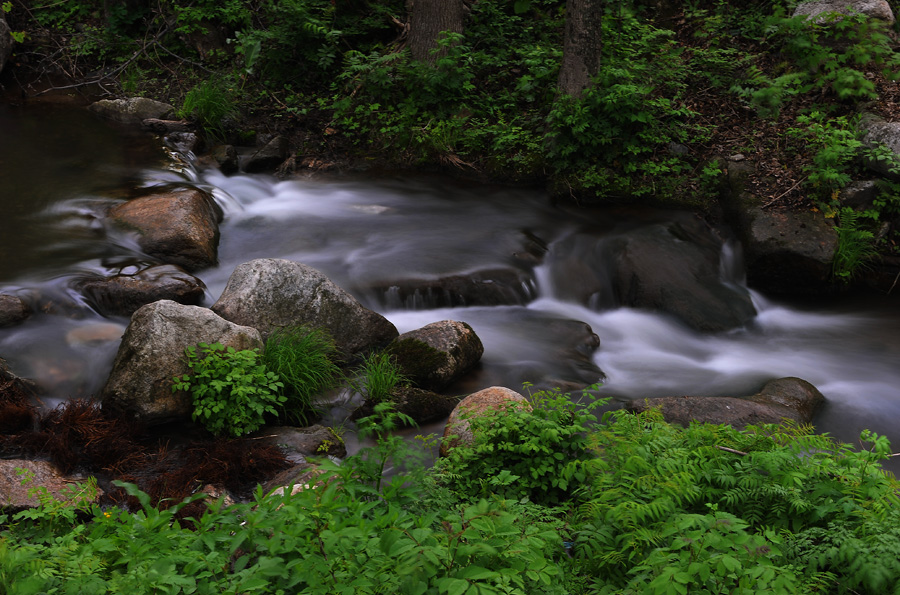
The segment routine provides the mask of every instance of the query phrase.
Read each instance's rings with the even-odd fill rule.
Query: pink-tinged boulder
[[[441,456],[446,456],[451,449],[460,444],[469,445],[473,444],[475,438],[471,427],[470,420],[493,412],[502,411],[509,407],[521,407],[531,410],[531,405],[524,396],[508,388],[495,386],[487,388],[472,394],[460,401],[451,413],[446,424],[440,449]]]
[[[165,263],[178,265],[190,272],[214,266],[217,262],[217,252],[221,211],[209,195],[199,189],[185,189],[133,199],[111,208],[108,216],[113,225],[118,229],[135,235],[139,249],[149,256]]]

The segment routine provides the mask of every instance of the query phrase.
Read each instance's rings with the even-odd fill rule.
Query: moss
[[[394,357],[402,372],[409,380],[416,384],[420,384],[433,375],[434,371],[448,363],[448,355],[418,339],[407,338],[396,340],[391,343],[385,351]]]

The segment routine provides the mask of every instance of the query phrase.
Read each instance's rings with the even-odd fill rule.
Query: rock
[[[473,368],[480,360],[484,351],[483,344],[471,326],[463,322],[448,320],[429,324],[419,329],[401,334],[385,350],[394,356],[404,375],[417,386],[424,389],[438,391],[444,389],[461,376]]]
[[[900,122],[888,122],[879,117],[868,114],[861,118],[859,126],[862,134],[861,140],[867,148],[883,154],[884,159],[874,159],[869,156],[864,156],[863,161],[868,168],[873,171],[896,181],[900,179]]]
[[[105,322],[93,322],[86,325],[73,328],[66,333],[65,338],[67,345],[74,347],[88,345],[96,345],[104,343],[116,342],[120,341],[127,327],[115,323]]]
[[[776,294],[818,294],[831,289],[832,262],[837,245],[837,233],[833,225],[820,213],[809,211],[783,211],[766,208],[763,200],[745,190],[745,181],[750,165],[729,163],[728,168],[730,191],[723,194],[722,203],[728,220],[743,245],[748,285],[766,292]]]
[[[148,255],[166,263],[178,265],[190,272],[213,266],[217,263],[217,251],[219,236],[218,223],[223,215],[209,194],[197,189],[186,189],[133,199],[112,208],[108,216],[112,223],[119,228],[136,233],[139,248]]]
[[[239,162],[237,152],[234,146],[230,145],[218,145],[211,150],[210,155],[222,173],[227,174],[236,173],[239,169]]]
[[[22,322],[30,316],[31,311],[28,305],[17,296],[6,294],[0,294],[0,328],[13,326]]]
[[[813,20],[818,24],[829,22],[828,13],[836,13],[845,15],[860,14],[882,21],[888,24],[892,24],[896,21],[888,0],[812,0],[798,5],[792,16],[806,15],[808,20]],[[840,21],[839,17],[832,22]]]
[[[148,119],[166,119],[174,113],[174,109],[171,105],[142,97],[129,98],[112,100],[100,100],[90,105],[89,109],[103,117],[125,124],[139,124]]]
[[[412,418],[416,425],[420,426],[446,419],[460,401],[459,397],[443,395],[431,391],[413,387],[401,387],[392,392],[392,401],[395,410]],[[374,414],[374,404],[367,402],[352,412],[351,417],[354,421]]]
[[[183,391],[173,393],[171,388],[173,377],[190,373],[184,357],[185,348],[202,343],[220,343],[238,350],[262,348],[262,340],[256,329],[235,325],[221,318],[210,310],[194,306],[185,306],[169,300],[162,300],[142,307],[135,312],[126,330],[114,361],[111,373],[100,395],[103,407],[116,410],[149,424],[189,418],[192,408],[189,394]]]
[[[165,136],[164,141],[169,147],[183,155],[187,155],[191,153],[195,153],[202,145],[201,139],[193,132],[172,132]]]
[[[480,271],[465,275],[455,275],[433,279],[401,279],[375,285],[371,288],[379,292],[382,304],[394,308],[415,309],[469,306],[516,305],[523,305],[535,299],[537,294],[535,281],[532,275],[516,268],[511,267],[507,269],[495,269]]]
[[[5,19],[5,16],[2,10],[0,10],[0,71],[1,73],[10,57],[12,56],[12,50],[14,41],[11,34],[11,31]]]
[[[267,427],[250,436],[250,438],[263,440],[264,444],[270,444],[278,447],[284,452],[287,459],[293,462],[303,462],[307,456],[330,456],[340,458],[346,457],[347,451],[344,441],[331,428],[320,425],[315,425],[301,428],[285,426]]]
[[[324,472],[318,467],[309,463],[302,463],[280,473],[263,485],[264,492],[269,496],[279,497],[284,495],[290,488],[290,494],[294,495],[302,491],[322,486],[324,482],[316,480]]]
[[[878,192],[877,183],[873,180],[853,181],[842,189],[838,195],[838,199],[842,205],[861,211],[872,207]]]
[[[667,422],[687,426],[693,421],[702,423],[727,424],[739,429],[749,425],[780,423],[787,419],[803,424],[810,424],[816,412],[824,402],[824,397],[813,385],[799,378],[783,378],[768,382],[759,393],[747,398],[723,397],[693,397],[689,396],[634,400],[626,403],[625,408],[630,411],[641,412],[658,406]]]
[[[469,420],[492,411],[501,411],[507,407],[524,407],[530,410],[531,406],[524,396],[508,388],[495,386],[484,389],[468,396],[458,403],[451,413],[444,430],[440,451],[441,456],[446,456],[451,449],[460,444],[469,445],[473,444],[474,439]]]
[[[675,316],[694,329],[705,332],[719,332],[743,326],[753,319],[756,313],[748,292],[742,288],[722,282],[720,268],[721,243],[705,225],[694,224],[690,230],[680,223],[649,226],[622,237],[615,261],[614,286],[619,303],[626,306],[665,312]]]
[[[174,265],[155,265],[132,274],[122,274],[109,277],[88,279],[77,282],[74,287],[83,294],[93,308],[103,316],[124,316],[129,317],[141,306],[163,299],[170,300],[187,305],[199,305],[204,298],[206,287],[202,281]]]
[[[83,481],[83,478],[74,478],[61,475],[50,463],[43,461],[34,461],[19,459],[0,460],[0,508],[18,510],[40,506],[40,502],[37,496],[29,494],[29,488],[44,487],[55,500],[67,500],[76,490],[75,480]],[[97,502],[102,493],[99,489],[94,493],[78,491],[79,495],[84,498],[80,503],[89,505]],[[25,476],[19,473],[20,469],[26,471]],[[30,476],[31,481],[22,482]]]
[[[387,343],[398,336],[398,331],[386,318],[364,307],[348,293],[336,285],[320,272],[303,264],[281,259],[258,259],[236,267],[218,301],[212,306],[212,310],[224,318],[238,324],[257,328],[265,339],[276,328],[306,325],[324,329],[330,333],[342,354],[348,358]]]
[[[244,166],[244,171],[248,173],[256,173],[274,170],[289,157],[289,145],[288,140],[284,137],[279,135],[275,137],[250,156]]]
[[[26,403],[35,392],[35,387],[33,382],[19,377],[9,368],[7,362],[2,358],[0,358],[0,401],[9,403],[22,404]]]
[[[194,131],[196,126],[187,120],[164,120],[156,118],[149,118],[141,121],[142,128],[160,135],[166,135],[172,133],[189,133]]]

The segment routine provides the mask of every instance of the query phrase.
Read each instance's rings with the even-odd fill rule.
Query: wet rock
[[[386,349],[396,360],[405,376],[418,387],[429,390],[442,390],[471,369],[480,361],[484,351],[483,344],[471,326],[463,322],[448,320],[429,324],[421,328],[403,334],[396,338]]]
[[[0,71],[1,73],[12,54],[12,50],[14,41],[11,34],[11,31],[5,19],[5,16],[2,10],[0,10]]]
[[[813,20],[817,23],[825,23],[831,21],[827,15],[835,13],[846,15],[861,14],[882,21],[888,24],[894,24],[895,18],[889,3],[885,0],[812,0],[798,5],[793,16],[807,15],[807,20]],[[836,22],[840,20],[839,16],[837,19],[830,22]]]
[[[194,131],[196,127],[192,123],[187,120],[164,120],[156,118],[148,118],[141,122],[142,128],[160,135],[166,135],[172,133],[190,133]]]
[[[166,119],[174,113],[174,109],[171,105],[143,97],[130,98],[111,100],[100,100],[90,105],[89,109],[103,117],[125,124],[140,124],[147,119]]]
[[[229,174],[237,172],[239,168],[238,154],[234,146],[230,145],[218,145],[211,150],[209,156],[215,163],[222,173]]]
[[[666,422],[687,426],[693,421],[702,423],[725,424],[740,428],[750,425],[773,423],[781,423],[786,419],[805,424],[811,423],[814,416],[825,400],[823,395],[811,384],[801,379],[791,377],[769,381],[758,394],[746,398],[724,397],[667,397],[630,401],[624,406],[628,411],[641,412],[654,407],[660,408]]]
[[[60,474],[49,462],[18,459],[0,460],[0,508],[18,510],[40,506],[38,496],[29,494],[29,488],[44,487],[54,499],[65,500],[77,493],[82,499],[82,503],[89,505],[97,502],[102,493],[99,489],[94,493],[77,490],[75,481],[84,481],[84,478],[74,478]],[[25,478],[31,479],[23,484]],[[19,470],[24,470],[24,476]]]
[[[446,419],[460,401],[460,397],[449,396],[414,387],[399,387],[392,393],[391,398],[395,410],[410,417],[419,426]],[[351,414],[351,420],[356,420],[375,414],[374,404],[366,402]]]
[[[186,305],[199,305],[204,298],[206,287],[202,281],[175,265],[159,265],[149,267],[134,274],[122,274],[109,277],[83,280],[75,284],[76,289],[81,292],[96,311],[105,316],[129,316],[141,306],[163,299],[171,300]]]
[[[195,153],[203,144],[200,138],[192,132],[172,132],[167,135],[164,140],[168,146],[183,155],[187,155],[190,153]]]
[[[256,173],[269,171],[273,171],[287,159],[289,155],[289,144],[287,139],[282,136],[276,136],[249,157],[244,166],[244,170],[248,173]]]
[[[432,279],[401,279],[373,286],[380,296],[381,302],[388,307],[414,309],[471,306],[512,305],[523,305],[536,298],[535,280],[531,274],[512,267],[507,269],[495,269],[480,271],[465,275],[455,275]]]
[[[722,282],[720,268],[721,243],[706,226],[695,224],[691,228],[675,223],[647,227],[631,233],[620,239],[615,262],[615,291],[620,304],[631,307],[654,310],[669,313],[696,330],[707,332],[717,332],[743,326],[757,314],[748,293],[742,288]]]
[[[12,403],[25,403],[34,393],[35,386],[30,380],[24,379],[16,375],[9,367],[6,361],[0,356],[0,401]]]
[[[139,247],[146,254],[166,263],[178,265],[190,272],[213,266],[217,263],[217,251],[219,236],[218,224],[222,216],[221,211],[208,194],[197,189],[186,189],[177,191],[137,198],[116,206],[110,210],[108,217],[117,228],[136,234]]]
[[[446,456],[451,449],[459,444],[470,445],[474,442],[474,437],[469,420],[493,411],[501,411],[507,407],[524,407],[530,410],[531,406],[524,396],[508,388],[495,386],[484,389],[468,396],[458,403],[451,413],[444,430],[440,451],[441,456]]]
[[[340,458],[345,457],[347,453],[345,444],[342,438],[336,434],[332,428],[319,425],[315,425],[301,428],[287,426],[267,427],[250,436],[250,438],[262,440],[266,444],[274,445],[281,449],[289,461],[302,462],[309,456],[330,456]]]
[[[31,312],[29,307],[23,300],[16,296],[7,294],[0,294],[0,328],[13,326],[26,320],[29,316]]]
[[[262,348],[262,341],[256,329],[236,325],[221,318],[210,310],[194,306],[185,306],[169,300],[162,300],[142,307],[135,312],[127,328],[115,358],[110,376],[101,392],[102,407],[123,412],[131,417],[149,424],[189,418],[192,408],[189,394],[183,391],[173,393],[171,388],[173,377],[191,373],[184,356],[185,348],[202,343],[220,343],[238,350]]]
[[[348,358],[387,343],[398,336],[398,331],[385,317],[364,307],[348,293],[336,285],[320,272],[303,264],[281,259],[258,259],[236,267],[218,301],[212,306],[212,310],[224,318],[238,324],[257,328],[265,339],[275,329],[301,325],[306,325],[324,329],[330,333],[342,354]]]
[[[269,496],[279,497],[288,492],[293,495],[305,490],[314,489],[324,484],[318,478],[324,473],[319,467],[310,463],[301,463],[280,473],[263,485],[264,492]]]
[[[823,214],[810,211],[782,211],[767,207],[763,199],[746,191],[745,182],[750,166],[731,162],[728,166],[730,192],[724,193],[722,203],[728,220],[743,245],[748,285],[769,293],[780,294],[818,294],[831,289],[832,260],[837,246],[837,232]]]

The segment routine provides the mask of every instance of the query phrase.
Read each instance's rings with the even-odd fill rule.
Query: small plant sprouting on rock
[[[236,350],[218,343],[211,344],[201,343],[196,347],[189,347],[185,350],[187,362],[194,375],[174,376],[172,388],[173,392],[184,390],[190,392],[193,405],[192,419],[199,421],[213,434],[237,437],[254,431],[263,425],[265,414],[277,415],[277,407],[287,399],[279,393],[284,386],[277,374],[267,369],[260,359],[258,350]]]

